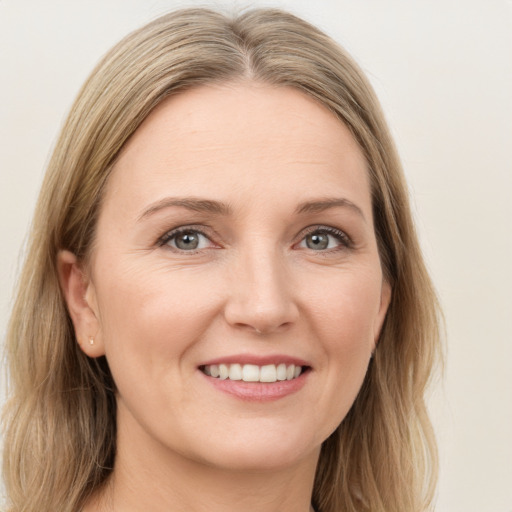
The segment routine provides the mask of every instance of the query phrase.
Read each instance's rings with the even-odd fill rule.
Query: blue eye
[[[167,234],[162,240],[162,245],[167,245],[175,249],[182,251],[191,251],[203,249],[211,246],[212,244],[208,237],[199,231],[192,229],[180,229],[182,230],[173,231]]]
[[[310,249],[316,251],[322,251],[339,248],[340,246],[347,247],[349,246],[349,239],[343,232],[333,228],[319,228],[307,234],[300,242],[299,247]]]

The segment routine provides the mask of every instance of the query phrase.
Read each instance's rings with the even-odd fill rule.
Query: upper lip
[[[311,366],[307,361],[293,356],[280,354],[268,355],[242,354],[233,354],[235,355],[224,356],[209,360],[202,363],[198,366],[204,366],[224,364],[251,364],[259,366],[263,366],[272,364],[277,365],[282,364],[300,366]]]

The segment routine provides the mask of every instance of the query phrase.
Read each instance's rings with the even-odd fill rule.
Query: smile
[[[222,380],[226,380],[250,382],[272,383],[279,381],[287,381],[296,379],[303,373],[304,369],[302,366],[282,363],[277,365],[271,364],[260,366],[253,364],[243,364],[235,363],[233,364],[213,364],[200,367],[201,371],[208,376]]]

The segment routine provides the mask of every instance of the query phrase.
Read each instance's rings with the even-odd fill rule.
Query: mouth
[[[261,365],[234,363],[230,364],[226,363],[201,365],[199,369],[206,375],[215,379],[223,380],[240,381],[252,383],[270,383],[288,381],[294,380],[298,378],[309,369],[309,367],[292,364],[284,364],[286,363]]]

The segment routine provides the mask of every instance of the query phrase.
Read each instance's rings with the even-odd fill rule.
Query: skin
[[[113,475],[106,488],[90,500],[84,511],[210,511],[308,512],[320,444],[336,429],[350,408],[363,381],[392,293],[383,278],[374,231],[366,161],[348,129],[321,105],[295,89],[246,82],[199,87],[162,102],[127,143],[109,179],[99,219],[93,255],[86,266],[64,250],[59,257],[61,281],[78,338],[85,353],[91,357],[106,355],[118,389],[118,451]],[[198,368],[207,361],[236,354],[285,355],[305,360],[309,367],[302,388],[274,401],[246,401],[218,390]],[[178,249],[175,238],[162,242],[162,236],[183,225],[204,232],[197,250]],[[191,198],[223,203],[228,211],[199,211],[189,208]],[[326,248],[311,247],[312,231],[329,243]],[[170,199],[180,198],[181,205],[165,205]]]

